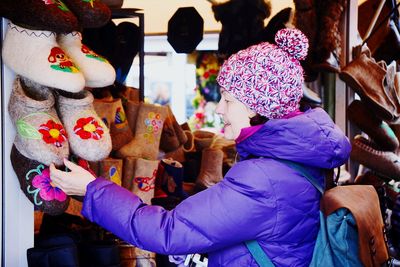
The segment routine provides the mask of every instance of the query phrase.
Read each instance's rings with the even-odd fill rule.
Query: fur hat
[[[278,31],[275,37],[276,45],[265,42],[252,46],[233,55],[226,60],[220,70],[217,80],[221,87],[255,112],[270,119],[277,119],[282,117],[299,108],[299,103],[303,94],[302,85],[304,81],[303,70],[299,61],[306,58],[308,47],[308,41],[306,36],[300,31],[296,29],[283,29]]]

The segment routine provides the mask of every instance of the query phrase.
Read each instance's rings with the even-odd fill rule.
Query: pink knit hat
[[[231,56],[225,61],[220,70],[217,80],[222,89],[227,91],[253,111],[270,119],[278,119],[298,109],[300,100],[303,94],[302,85],[304,81],[302,68],[299,61],[306,58],[308,47],[308,39],[302,32],[296,29],[281,29],[275,36],[275,41],[277,45],[266,42],[251,46]]]

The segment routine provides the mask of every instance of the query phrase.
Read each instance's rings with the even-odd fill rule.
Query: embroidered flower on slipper
[[[101,138],[104,132],[103,129],[96,120],[92,117],[88,117],[86,118],[82,118],[78,119],[74,128],[74,132],[81,138],[84,139],[88,139],[92,138],[96,140],[102,139]]]
[[[128,122],[126,116],[126,115],[124,111],[121,107],[119,107],[116,109],[115,120],[115,126],[119,129],[120,129],[126,126]]]
[[[38,131],[42,134],[42,139],[48,144],[53,144],[57,147],[62,147],[62,143],[64,143],[65,142],[67,138],[67,134],[65,130],[61,124],[59,124],[52,120],[48,120],[46,124],[41,124]]]
[[[65,201],[67,197],[65,193],[60,189],[57,187],[53,186],[50,176],[50,173],[49,168],[45,168],[42,172],[35,175],[32,181],[32,186],[33,186],[39,190],[39,194],[42,199],[48,201],[56,200],[61,202]]]

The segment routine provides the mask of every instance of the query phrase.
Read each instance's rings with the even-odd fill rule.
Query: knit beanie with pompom
[[[222,89],[227,91],[253,111],[270,119],[278,119],[298,109],[300,100],[303,94],[302,85],[304,81],[303,70],[299,61],[305,59],[308,49],[308,39],[302,32],[297,29],[287,29],[279,30],[275,36],[276,45],[265,42],[251,46],[231,56],[225,61],[220,70],[217,80]]]

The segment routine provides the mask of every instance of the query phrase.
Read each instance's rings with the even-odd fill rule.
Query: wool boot
[[[50,176],[49,168],[38,161],[32,160],[22,155],[14,145],[11,150],[11,156],[10,154],[11,163],[19,181],[20,187],[26,196],[34,206],[36,210],[40,210],[51,215],[57,215],[62,213],[67,209],[70,198],[61,190],[53,185]]]
[[[74,62],[82,73],[85,79],[85,86],[94,88],[105,87],[113,84],[115,80],[116,74],[114,69],[110,63],[103,57],[98,55],[84,44],[82,44],[82,34],[76,31],[70,33],[64,34],[60,34],[57,36],[57,40],[60,46]]]
[[[71,244],[67,245],[63,245],[46,248],[28,248],[27,253],[28,267],[58,267],[62,266],[69,267],[78,267],[80,266],[78,258],[78,253],[77,248],[75,244]]]
[[[129,100],[128,99],[125,103],[126,117],[127,115],[128,124],[130,128],[133,135],[134,135],[136,131],[136,127],[137,121],[138,116],[141,105],[141,103]]]
[[[339,27],[341,22],[341,18],[343,14],[347,7],[347,0],[320,0],[316,6],[317,7],[318,23],[319,28],[318,32],[319,32],[315,45],[315,49],[314,60],[319,63],[328,60],[331,55],[331,53],[335,51],[336,57],[340,59],[341,49],[341,35]]]
[[[380,174],[381,177],[388,181],[392,179],[400,180],[400,158],[395,153],[386,151],[382,151],[372,142],[368,140],[360,135],[358,135],[353,139],[352,144],[352,150],[350,155],[351,159]]]
[[[102,4],[103,3],[105,4],[112,9],[121,8],[123,4],[124,1],[122,0],[102,0]]]
[[[200,171],[199,175],[196,180],[196,187],[201,190],[205,189],[214,185],[223,179],[222,169],[223,161],[224,154],[222,150],[218,149],[210,148],[206,148],[202,150],[202,154]]]
[[[82,92],[75,94],[67,93],[60,91],[57,92],[57,107],[58,113],[63,123],[68,134],[71,151],[79,157],[89,161],[98,161],[107,157],[112,149],[111,138],[108,129],[96,113],[93,107],[93,96],[88,90],[83,90]]]
[[[160,150],[161,150],[167,153],[176,150],[180,145],[180,143],[175,131],[172,120],[167,108],[167,115],[164,122],[163,128],[160,139]]]
[[[186,160],[185,152],[182,145],[175,150],[167,153],[166,152],[163,158],[170,159],[172,159],[181,163],[185,162]]]
[[[167,105],[167,110],[168,108],[169,115],[171,118],[174,129],[177,137],[179,141],[180,145],[182,145],[187,142],[187,137],[182,128],[177,121],[176,118],[173,113],[169,105]]]
[[[90,168],[94,170],[96,175],[96,177],[102,177],[111,181],[121,186],[122,184],[122,180],[123,160],[121,159],[116,159],[108,157],[100,161],[92,162],[88,163],[90,164]]]
[[[155,197],[162,197],[166,195],[169,196],[175,196],[181,199],[186,199],[187,195],[183,190],[182,186],[183,180],[183,166],[180,162],[170,159],[162,159],[158,165],[155,183]]]
[[[52,87],[70,92],[79,92],[85,87],[85,80],[83,75],[72,61],[58,45],[56,42],[56,33],[49,31],[30,30],[9,22],[2,50],[2,57],[6,65],[16,73],[44,86]]]
[[[103,121],[109,128],[111,137],[112,145],[112,149],[115,151],[119,149],[123,146],[128,143],[132,140],[133,136],[132,132],[128,124],[128,121],[120,98],[110,101],[104,101],[95,99],[93,103],[96,112]]]
[[[100,1],[94,0],[63,0],[68,7],[75,15],[83,28],[98,28],[106,24],[111,18],[111,11],[109,7]]]
[[[81,242],[78,247],[79,253],[79,261],[81,266],[90,267],[120,267],[121,262],[119,248],[118,244],[114,241],[93,241],[89,242]]]
[[[202,130],[197,130],[193,132],[194,139],[194,143],[196,151],[201,152],[203,149],[208,148],[211,146],[216,136],[214,133]]]
[[[17,25],[26,25],[26,27],[39,30],[50,31],[58,33],[77,31],[80,27],[77,18],[62,1],[47,1],[25,0],[2,0],[0,3],[0,16],[7,18]]]
[[[17,134],[15,138],[14,143],[18,150],[26,157],[44,164],[49,166],[52,162],[58,166],[63,165],[63,159],[68,158],[69,152],[69,145],[66,131],[61,123],[54,106],[55,100],[50,88],[40,85],[18,75],[14,81],[12,90],[8,105],[8,111],[12,121],[17,130]]]
[[[187,141],[184,143],[182,149],[183,147],[184,152],[193,152],[195,150],[194,137],[193,133],[189,130],[184,130],[184,132],[187,138]]]
[[[133,140],[124,146],[116,152],[117,157],[122,158],[129,156],[139,157],[148,159],[152,160],[156,160],[159,152],[160,138],[167,112],[166,108],[162,106],[153,105],[153,104],[142,103],[139,110],[136,123],[136,129]]]
[[[160,149],[167,153],[170,152],[175,151],[182,145],[186,143],[188,139],[185,133],[181,127],[178,123],[169,105],[166,105],[168,114],[166,119],[164,123],[163,133],[162,134],[160,142]]]
[[[354,123],[357,127],[368,135],[382,150],[387,151],[395,151],[399,146],[399,142],[395,134],[388,124],[375,116],[362,102],[358,100],[354,100],[347,108],[347,114],[350,121]]]
[[[123,187],[129,190],[135,194],[144,202],[151,205],[151,199],[154,197],[155,181],[158,165],[158,160],[148,160],[140,158],[127,157],[124,158],[123,181],[122,183]]]
[[[339,75],[339,77],[349,85],[360,97],[364,103],[376,113],[379,118],[388,121],[395,121],[400,115],[391,99],[386,92],[384,85],[384,81],[386,74],[386,70],[376,63],[372,58],[368,57],[366,53],[361,53],[361,55],[344,67]]]

